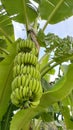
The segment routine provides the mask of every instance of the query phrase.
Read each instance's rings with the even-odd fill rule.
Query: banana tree
[[[36,129],[33,122],[37,119],[38,120],[47,122],[58,121],[58,113],[60,112],[62,116],[62,120],[65,122],[67,129],[73,129],[73,105],[72,101],[73,93],[73,38],[69,36],[65,38],[60,38],[56,35],[51,33],[45,34],[45,30],[48,24],[54,24],[64,20],[68,18],[73,15],[73,0],[63,0],[57,1],[49,0],[20,0],[12,1],[6,0],[1,0],[0,3],[0,129],[7,130],[28,130],[32,129],[32,130]],[[22,40],[21,38],[15,39],[15,35],[14,30],[13,21],[20,23],[22,23],[25,27],[27,38]],[[53,82],[50,81],[50,76],[56,74],[56,65],[58,68],[58,78]],[[44,54],[40,59],[39,55],[41,46],[45,49]],[[44,24],[42,29],[40,29],[39,20],[45,20],[45,24]],[[69,65],[63,65],[64,62],[69,62]],[[41,129],[40,126],[36,128]],[[53,52],[53,56],[51,56],[52,54]],[[62,125],[61,128],[62,130]]]

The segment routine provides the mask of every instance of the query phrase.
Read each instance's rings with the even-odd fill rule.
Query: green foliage
[[[46,48],[46,52],[51,53],[52,52],[55,54],[52,56],[52,60],[53,58],[55,62],[60,63],[70,60],[72,60],[73,58],[73,38],[69,36],[68,35],[65,39],[64,37],[63,39],[58,37],[58,36],[51,33],[50,33],[46,35],[45,38]]]
[[[64,117],[64,118],[66,125],[67,129],[73,129],[73,121],[71,119],[70,111],[68,107],[69,106],[63,106],[60,104],[59,104],[61,112]]]
[[[43,31],[41,30],[40,29],[37,35],[37,40],[38,40],[41,47],[46,47],[45,42],[45,38],[44,40],[45,36],[45,35]]]
[[[25,109],[27,110],[22,110],[16,113],[16,115],[14,115],[13,120],[12,119],[10,130],[28,130],[29,128],[30,121],[35,114],[35,111],[32,109],[27,109],[29,110]]]
[[[51,105],[53,103],[63,99],[71,92],[73,88],[73,84],[72,80],[73,80],[71,75],[72,75],[73,68],[73,64],[71,65],[70,65],[67,72],[64,77],[63,77],[58,81],[56,83],[54,86],[54,87],[51,88],[50,91],[49,91],[44,94],[43,95],[41,99],[40,106],[48,107],[47,106],[47,105]],[[49,99],[48,103],[47,100],[47,99]]]
[[[4,58],[5,57],[4,54],[8,54],[7,55],[9,54],[6,49],[7,47],[7,45],[5,39],[1,38],[0,39],[0,60],[1,62]]]
[[[4,116],[3,117],[2,121],[1,122],[1,129],[5,130],[9,130],[10,128],[10,122],[12,119],[13,114],[13,110],[15,110],[15,107],[10,103],[8,108]]]
[[[14,16],[15,14],[15,17],[13,17],[13,21],[14,20],[18,22],[25,23],[26,21],[26,15],[27,13],[27,17],[29,18],[27,18],[29,21],[30,22],[34,21],[37,15],[37,10],[36,12],[35,7],[32,6],[34,5],[30,6],[31,2],[29,0],[23,0],[19,1],[21,0],[18,0],[14,1],[16,0],[11,1],[7,0],[6,1],[2,0],[2,2],[5,8],[9,15],[10,16]],[[26,13],[25,11],[25,7],[26,6]],[[27,4],[25,5],[23,4]],[[25,1],[25,3],[24,2]]]
[[[49,90],[51,86],[50,83],[47,82],[47,79],[46,81],[43,77],[41,80],[43,91],[45,91],[45,92]]]
[[[2,118],[6,111],[9,103],[11,91],[11,87],[12,77],[13,77],[12,74],[12,70],[13,62],[16,52],[15,46],[17,45],[14,44],[12,45],[8,45],[8,50],[10,54],[8,55],[6,55],[5,60],[3,60],[0,64],[0,120],[2,120]]]
[[[0,3],[0,36],[5,35],[3,36],[7,37],[9,40],[11,35],[12,39],[14,38],[14,33],[12,32],[14,32],[12,23],[11,19],[8,15],[6,11]]]
[[[42,121],[49,122],[53,121],[53,116],[51,112],[43,112],[41,115],[41,117]]]
[[[0,39],[0,47],[4,48],[8,47],[7,46],[5,39],[1,38]]]
[[[50,21],[49,22],[49,23],[54,24],[63,20],[64,20],[69,17],[73,15],[72,9],[73,7],[73,1],[71,0],[70,1],[70,2],[67,0],[63,0],[63,1],[59,8],[54,14]],[[42,19],[46,19],[46,20],[52,15],[50,15],[53,10],[55,10],[57,5],[60,1],[56,0],[41,0],[40,2],[39,11],[40,9],[40,14]],[[48,13],[45,13],[46,12]]]
[[[62,125],[59,121],[59,116],[61,115],[62,117],[61,122],[65,122],[67,129],[73,129],[73,42],[73,38],[69,36],[63,39],[54,34],[50,33],[46,35],[44,31],[49,23],[52,24],[59,22],[73,15],[73,1],[71,0],[59,0],[61,1],[55,0],[32,0],[37,3],[37,7],[31,0],[17,0],[13,1],[5,0],[1,0],[0,9],[0,130],[29,130],[30,127],[33,128],[33,127],[30,122],[33,118],[34,121],[37,117],[37,120],[41,119],[44,122],[48,122],[57,121],[58,125],[56,126],[62,129]],[[11,104],[11,98],[10,100],[11,92],[11,85],[13,78],[13,71],[12,73],[13,68],[15,55],[17,55],[17,52],[16,47],[19,40],[15,41],[14,36],[14,28],[12,24],[12,20],[24,24],[26,28],[27,38],[32,39],[35,44],[38,50],[39,51],[40,51],[40,47],[44,47],[45,53],[38,61],[39,62],[38,67],[39,72],[40,70],[41,77],[41,81],[43,92],[39,105],[35,108],[30,108],[26,109],[20,107],[19,109]],[[52,82],[50,80],[51,75],[54,75],[56,71],[55,66],[59,67],[59,71],[57,77],[59,77]],[[42,29],[38,26],[38,23],[39,19],[45,19],[46,21]],[[67,62],[69,61],[69,65],[64,65],[61,63]],[[22,49],[23,54],[23,50],[26,54],[26,51]],[[16,111],[16,114],[13,114],[14,111]],[[20,59],[22,59],[22,55],[21,55]],[[71,113],[72,115],[70,115],[70,111]],[[62,74],[59,73],[62,72]],[[70,108],[67,107],[69,106]]]

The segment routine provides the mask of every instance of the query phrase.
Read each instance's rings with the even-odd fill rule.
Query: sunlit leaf
[[[32,118],[35,114],[35,111],[33,109],[30,109],[26,110],[22,110],[16,113],[18,114],[14,115],[13,120],[12,118],[10,130],[29,130],[29,125]]]
[[[64,20],[73,15],[73,10],[72,12],[73,8],[73,1],[72,0],[68,1],[70,0],[64,0],[64,1],[59,8],[55,13],[49,23],[54,24],[63,20]],[[57,0],[41,0],[40,3],[39,9],[40,13],[42,19],[48,19],[48,18],[52,12],[56,7],[56,5],[61,1]],[[46,12],[48,13],[45,13]]]
[[[26,13],[28,14],[25,14],[24,9],[25,11],[24,6],[24,0],[16,0],[10,1],[8,0],[4,1],[6,0],[2,0],[3,5],[10,17],[11,16],[15,16],[13,19],[18,22],[25,23],[26,23],[25,15],[27,15],[27,17],[29,21],[30,22],[34,21],[37,15],[37,13],[35,9],[36,8],[32,8],[34,7],[30,5],[32,4],[28,1],[30,0],[25,0],[26,4],[25,7],[26,5]]]
[[[41,67],[40,68],[41,71],[42,69],[45,65],[46,64],[48,63],[49,58],[49,54],[47,52],[44,56],[43,55],[39,61]]]
[[[71,64],[70,66],[69,64],[68,70],[64,77],[63,77],[57,82],[56,83],[54,86],[54,87],[51,88],[50,91],[49,91],[44,94],[43,95],[41,99],[40,106],[44,107],[48,107],[47,106],[52,104],[53,103],[63,99],[68,95],[69,95],[73,88],[73,75],[72,77],[73,71],[73,64]]]
[[[12,37],[13,40],[14,38],[14,32],[12,22],[6,11],[4,9],[2,5],[0,5],[0,35],[3,35],[7,37],[8,34],[11,38]]]
[[[7,57],[6,55],[5,61],[4,59],[1,63],[0,61],[0,120],[1,120],[7,109],[10,98],[11,90],[12,75],[13,62],[16,52],[16,45],[10,45],[9,44],[8,49],[10,53]]]
[[[48,82],[48,81],[43,78],[41,80],[43,91],[48,91],[49,90],[51,86]]]
[[[64,117],[67,129],[68,129],[72,130],[73,128],[73,121],[71,121],[70,111],[69,110],[68,106],[63,106],[61,109],[61,111]]]
[[[45,35],[43,31],[41,30],[40,29],[37,35],[37,39],[41,47],[46,47],[45,40]]]

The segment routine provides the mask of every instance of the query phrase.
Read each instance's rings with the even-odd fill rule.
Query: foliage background
[[[28,0],[21,0],[12,1],[6,0],[1,0],[2,4],[0,6],[0,59],[0,110],[0,129],[7,130],[28,130],[29,128],[30,127],[34,129],[41,129],[39,124],[37,128],[35,124],[36,122],[36,118],[38,121],[49,122],[55,122],[55,121],[60,124],[55,125],[60,129],[64,129],[63,128],[62,122],[65,122],[66,128],[69,129],[73,129],[73,98],[72,100],[73,94],[73,60],[73,38],[69,36],[65,38],[61,38],[55,34],[49,32],[48,30],[47,34],[44,33],[47,26],[49,31],[49,27],[48,24],[55,24],[60,22],[73,15],[73,1],[63,0],[58,1],[58,0],[55,1],[51,0],[33,0],[39,4],[38,8],[32,3]],[[36,37],[36,38],[42,48],[43,46],[45,50],[45,55],[38,61],[41,65],[41,70],[40,68],[41,76],[41,81],[44,93],[43,94],[39,105],[35,109],[29,108],[24,110],[20,110],[14,115],[13,111],[19,109],[13,105],[12,104],[10,100],[11,90],[12,75],[12,71],[13,61],[16,54],[16,47],[17,41],[15,41],[14,30],[12,22],[13,20],[17,22],[22,23],[26,25],[26,33],[27,35],[29,30],[33,29],[37,32]],[[55,72],[54,67],[56,66],[59,65],[59,68],[58,79],[51,83],[49,79],[52,74],[53,76]],[[39,18],[46,20],[45,26],[41,29],[40,29],[37,22],[37,19],[41,19]],[[61,63],[65,62],[68,62],[69,60],[70,65],[64,65]],[[58,117],[61,115],[62,117],[61,122],[60,122]],[[52,57],[52,55],[53,51],[54,53]],[[62,76],[60,72],[62,72]]]

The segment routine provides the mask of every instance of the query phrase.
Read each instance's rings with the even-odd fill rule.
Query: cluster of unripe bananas
[[[42,92],[41,79],[39,68],[38,57],[38,50],[35,45],[31,40],[27,39],[25,40],[19,40],[21,41],[17,43],[17,54],[14,60],[13,74],[12,89],[11,100],[13,104],[19,107],[23,107],[26,108],[30,106],[31,107],[35,107],[39,104],[41,96],[42,96]]]

